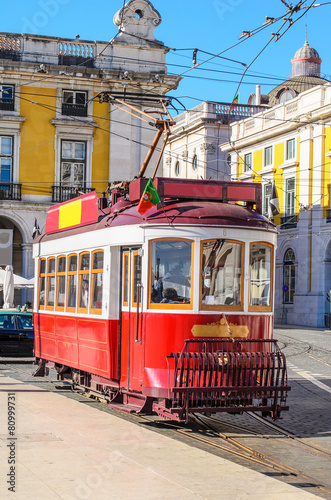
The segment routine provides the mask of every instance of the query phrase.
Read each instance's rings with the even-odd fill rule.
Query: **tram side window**
[[[161,240],[152,242],[151,251],[151,281],[150,302],[161,304],[191,304],[191,284],[192,262],[192,243],[182,240]]]
[[[271,307],[271,302],[272,290],[271,286],[272,272],[272,247],[261,243],[262,244],[252,244],[250,248],[250,298],[249,303],[250,307]]]
[[[53,257],[48,259],[47,264],[47,297],[46,308],[50,310],[54,310],[55,300],[55,257],[54,259]]]
[[[242,306],[242,283],[243,277],[242,268],[243,244],[228,240],[220,239],[202,242],[202,308],[210,308],[210,307],[227,309],[233,307],[240,309]]]
[[[65,256],[61,256],[57,258],[57,296],[56,309],[60,310],[64,310],[65,300],[65,294],[66,272],[66,258]]]
[[[101,314],[102,310],[102,303],[103,281],[103,274],[104,256],[103,251],[98,250],[92,253],[92,283],[91,285],[92,291],[91,308],[91,312],[95,314]]]
[[[39,262],[39,281],[38,285],[39,295],[38,308],[40,309],[44,309],[45,307],[45,303],[46,283],[46,259],[40,259]]]
[[[77,255],[70,255],[68,258],[67,284],[67,311],[72,312],[76,312],[77,289]]]
[[[79,278],[79,312],[88,312],[89,300],[89,280],[90,258],[90,253],[84,253],[80,255]]]

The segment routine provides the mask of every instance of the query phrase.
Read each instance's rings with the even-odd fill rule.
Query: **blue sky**
[[[196,48],[213,54],[217,54],[236,44],[243,30],[251,31],[262,25],[266,16],[275,18],[285,14],[287,7],[279,0],[152,0],[153,4],[162,16],[162,24],[154,30],[155,37],[167,46],[178,49]],[[123,0],[112,0],[100,3],[81,0],[17,0],[13,3],[5,2],[1,9],[1,32],[22,32],[73,38],[79,33],[81,39],[109,41],[117,32],[117,28],[113,23],[113,15],[123,6]],[[246,103],[256,84],[261,84],[262,93],[267,93],[291,73],[291,59],[296,51],[305,43],[305,14],[276,42],[272,41],[252,65],[244,79],[240,87],[239,102]],[[203,100],[213,100],[227,103],[233,99],[243,70],[243,65],[217,58],[186,74],[174,95],[181,98],[187,107],[191,107]],[[331,8],[331,2],[321,1],[322,6],[310,9],[307,15],[308,33],[308,43],[318,51],[322,61],[322,71],[328,79],[331,74],[331,55],[328,49],[328,38]],[[270,39],[270,34],[280,28],[281,21],[249,38],[236,47],[223,53],[224,57],[250,64]],[[168,68],[169,73],[181,73],[190,68],[192,61],[192,51],[171,50],[167,56]],[[210,57],[198,51],[198,63]],[[301,10],[293,16],[293,22],[306,11]],[[304,5],[310,5],[312,0],[307,0]],[[292,0],[295,5],[299,0]]]

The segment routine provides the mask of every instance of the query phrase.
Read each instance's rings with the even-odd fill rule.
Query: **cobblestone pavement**
[[[328,500],[331,500],[331,365],[331,330],[282,327],[274,329],[274,336],[287,357],[289,383],[291,390],[288,397],[289,411],[282,413],[282,418],[275,423],[286,433],[282,435],[271,427],[265,427],[264,423],[256,420],[249,414],[238,415],[220,414],[217,418],[220,431],[240,443],[283,465],[288,466],[288,473],[279,472],[275,469],[250,464],[247,460],[229,456],[225,458],[303,489]],[[32,366],[27,359],[25,363],[6,361],[2,358],[2,371],[8,369],[8,375],[45,387],[50,383],[46,380],[55,380],[54,372],[50,377],[43,379],[31,379],[30,375]],[[297,475],[291,473],[291,467],[301,473]],[[101,411],[109,411],[105,405],[100,405]],[[63,390],[62,393],[69,396],[68,391]],[[5,362],[12,367],[4,367]],[[11,369],[16,368],[15,374]],[[287,433],[293,437],[288,438]]]

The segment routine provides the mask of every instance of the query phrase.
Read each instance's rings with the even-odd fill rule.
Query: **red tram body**
[[[133,412],[158,413],[161,417],[186,422],[190,413],[203,413],[256,411],[277,418],[282,410],[287,410],[286,399],[288,389],[285,358],[272,337],[274,260],[276,237],[276,227],[261,214],[261,188],[260,184],[156,178],[154,182],[162,202],[142,216],[136,209],[148,179],[140,178],[131,182],[127,194],[120,189],[112,191],[112,203],[109,207],[104,197],[98,200],[94,192],[53,207],[48,212],[45,234],[39,236],[34,245],[35,273],[38,278],[34,300],[36,376],[45,376],[49,367],[57,369],[59,379],[70,378],[74,385],[107,399],[110,406]]]

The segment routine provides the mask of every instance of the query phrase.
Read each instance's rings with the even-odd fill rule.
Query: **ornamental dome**
[[[318,53],[314,48],[310,47],[306,39],[304,46],[297,50],[294,57],[291,61],[292,65],[292,77],[303,76],[311,76],[320,77],[321,60]]]
[[[304,46],[297,50],[294,56],[293,60],[300,59],[317,59],[321,61],[321,60],[317,51],[309,45],[307,41],[306,41],[304,45]]]

